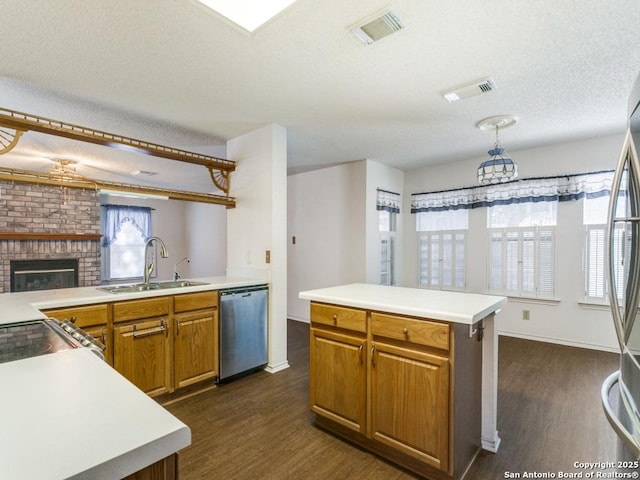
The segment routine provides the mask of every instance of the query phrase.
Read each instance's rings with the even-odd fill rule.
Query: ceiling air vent
[[[462,99],[490,92],[496,89],[496,85],[492,78],[484,78],[473,82],[455,87],[441,92],[445,99],[452,103]]]
[[[390,11],[386,10],[353,25],[349,29],[359,40],[368,45],[404,28],[404,26],[398,17]]]

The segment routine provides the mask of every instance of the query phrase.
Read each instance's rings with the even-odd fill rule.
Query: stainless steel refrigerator
[[[618,435],[618,460],[620,469],[637,467],[640,456],[640,323],[638,316],[640,296],[640,161],[637,154],[640,149],[640,75],[632,88],[629,103],[629,122],[626,138],[614,177],[609,208],[607,231],[607,250],[608,254],[607,269],[610,301],[614,325],[621,351],[620,368],[606,379],[602,387],[602,401],[606,416]]]

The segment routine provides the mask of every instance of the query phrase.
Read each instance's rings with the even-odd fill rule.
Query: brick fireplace
[[[70,189],[68,203],[64,204],[64,196],[61,187],[21,184],[1,181],[0,186],[0,292],[10,292],[10,260],[67,259],[78,259],[78,286],[100,285],[100,210],[98,194],[95,190]]]

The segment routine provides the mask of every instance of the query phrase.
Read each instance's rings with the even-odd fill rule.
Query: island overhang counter
[[[422,475],[436,479],[459,479],[463,477],[480,448],[496,452],[500,442],[497,429],[497,363],[498,343],[495,316],[507,302],[506,297],[357,283],[301,292],[298,297],[311,301],[310,390],[310,406],[316,417],[316,424]]]

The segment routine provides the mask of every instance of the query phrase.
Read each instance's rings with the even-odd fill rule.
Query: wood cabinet
[[[364,434],[366,423],[366,339],[364,335],[343,334],[321,328],[312,328],[310,340],[310,400],[311,410],[332,420],[350,429]]]
[[[105,345],[104,356],[108,364],[113,365],[112,337],[110,334],[110,325],[109,304],[92,305],[55,309],[42,310],[44,314],[60,321],[66,320],[70,321],[95,338]]]
[[[174,297],[174,377],[174,387],[178,388],[186,386],[205,380],[215,378],[218,374],[218,297],[217,292],[204,292],[200,293],[186,294]]]
[[[400,316],[371,312],[370,317],[370,329],[372,338],[371,359],[371,423],[370,434],[372,438],[393,448],[441,470],[447,471],[449,464],[449,387],[450,383],[449,358],[449,325],[425,320],[418,320]]]
[[[169,319],[170,309],[170,296],[150,299],[119,302],[113,305],[114,337],[114,368],[143,391],[151,396],[167,393],[172,390],[171,374],[170,325]]]
[[[462,327],[442,322],[311,302],[310,357],[310,406],[316,417],[317,424],[428,478],[453,479],[461,475],[480,448],[480,379],[481,359],[478,340],[469,338]],[[472,373],[453,374],[456,357],[475,364],[466,366]]]
[[[219,375],[218,337],[219,333],[218,291],[205,291],[134,300],[116,301],[102,304],[43,310],[46,315],[62,320],[69,320],[106,345],[105,356],[108,363],[147,394],[153,396],[170,393],[176,389],[215,378]]]
[[[376,341],[372,347],[371,374],[371,421],[370,434],[373,439],[444,471],[448,470],[449,436],[449,358],[429,354]]]

